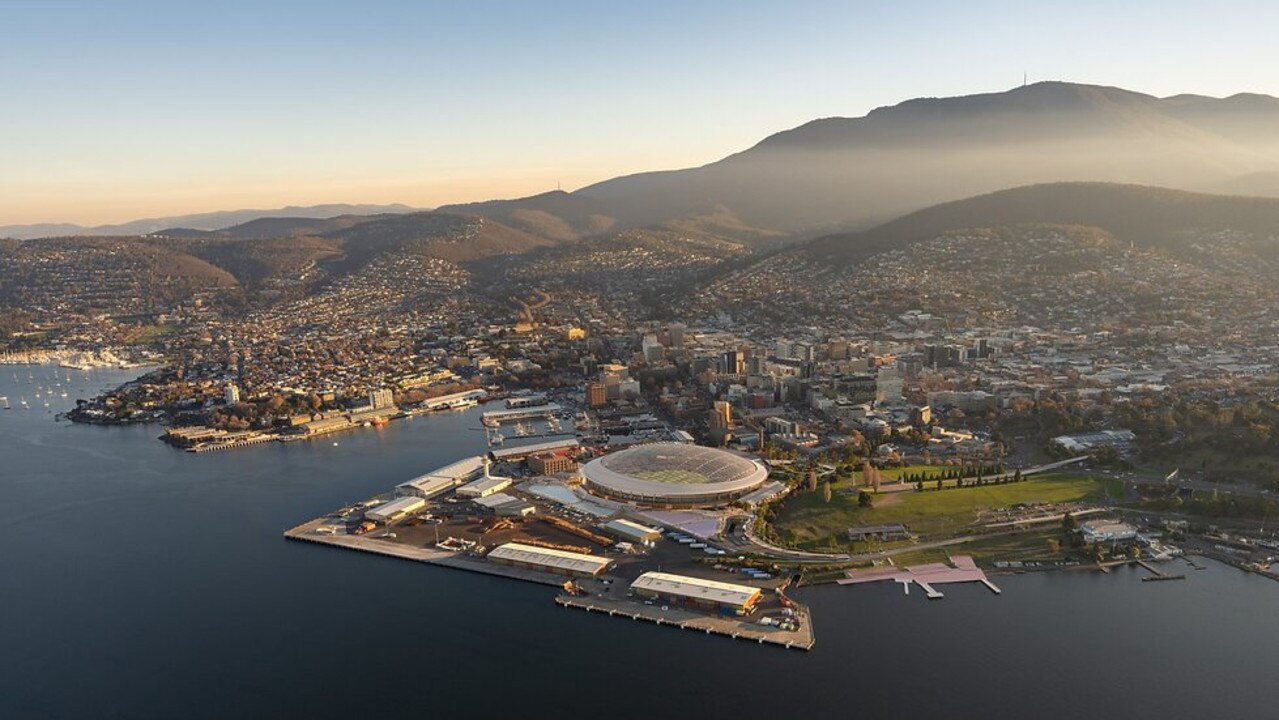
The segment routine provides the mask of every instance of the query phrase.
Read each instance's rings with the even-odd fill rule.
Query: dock
[[[561,594],[554,601],[561,606],[646,622],[742,640],[807,651],[815,645],[811,617],[806,607],[797,607],[800,626],[796,631],[783,630],[774,626],[766,626],[742,617],[713,616],[687,611],[673,606],[663,610],[662,606],[648,605],[633,601],[596,597],[583,597]]]
[[[430,547],[422,547],[390,542],[371,535],[330,534],[318,533],[317,529],[330,523],[327,518],[318,518],[288,530],[283,534],[287,539],[313,543],[408,560],[555,587],[560,587],[564,581],[563,577],[533,570],[491,563],[461,553]]]
[[[954,556],[951,560],[954,566],[938,563],[903,568],[891,567],[884,567],[865,570],[850,570],[845,573],[845,578],[835,581],[840,585],[851,585],[889,580],[903,584],[904,594],[908,595],[912,583],[918,585],[929,599],[941,599],[945,595],[933,586],[942,584],[953,583],[980,582],[997,595],[1002,592],[976,565],[970,556]]]

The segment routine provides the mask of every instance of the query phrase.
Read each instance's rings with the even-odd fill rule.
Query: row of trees
[[[937,472],[911,472],[903,473],[901,477],[904,482],[917,483],[945,480],[961,480],[967,478],[975,478],[980,479],[984,477],[999,475],[1005,473],[1005,467],[1003,463],[949,467]],[[1016,473],[1020,475],[1019,468]]]
[[[955,482],[952,488],[975,487],[981,487],[989,485],[997,485],[1017,483],[1025,481],[1026,477],[1022,475],[1021,471],[1018,467],[1012,474],[1004,473],[986,476],[979,471],[974,477],[969,478],[961,477],[953,478]],[[945,487],[943,478],[938,477],[928,482],[935,483],[934,490],[941,490]],[[915,483],[916,491],[922,491],[926,488],[924,479],[917,479]]]

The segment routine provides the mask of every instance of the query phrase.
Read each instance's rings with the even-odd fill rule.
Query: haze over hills
[[[1260,257],[1279,257],[1279,199],[1212,195],[1137,185],[1102,183],[1052,183],[1016,188],[941,204],[910,214],[867,231],[829,235],[807,242],[798,249],[819,260],[851,263],[868,256],[963,229],[1006,227],[1022,225],[1064,225],[1097,227],[1123,241],[1174,251],[1201,241],[1204,237],[1227,232]]]
[[[936,203],[1026,184],[1063,181],[1111,181],[1200,190],[1251,175],[1279,171],[1279,100],[1265,96],[1237,96],[1220,100],[1187,95],[1163,99],[1115,88],[1048,82],[997,93],[950,98],[913,100],[874,111],[864,117],[817,120],[770,137],[750,149],[701,168],[626,176],[584,188],[577,193],[600,201],[624,224],[644,224],[704,213],[711,207],[723,206],[749,226],[809,234],[823,227],[863,228]]]
[[[295,206],[273,209],[247,209],[201,213],[188,215],[142,219],[119,224],[87,227],[68,223],[48,223],[0,226],[0,237],[23,239],[65,236],[112,236],[145,235],[171,228],[182,228],[207,231],[218,230],[262,218],[328,218],[340,215],[365,215],[373,213],[404,213],[418,210],[403,204],[378,205],[370,204],[323,204],[303,207]]]
[[[809,237],[837,230],[864,229],[930,205],[1012,187],[1062,181],[1133,183],[1207,192],[1279,196],[1279,98],[1248,93],[1221,99],[1185,94],[1162,99],[1117,88],[1047,81],[1003,92],[946,98],[922,98],[875,110],[861,118],[825,118],[770,136],[751,148],[703,167],[644,173],[611,179],[576,191],[455,207],[562,241],[607,229],[650,226],[693,227],[761,246],[776,243],[779,236]]]
[[[446,206],[445,212],[486,217],[512,229],[552,242],[564,242],[628,229],[651,227],[731,238],[761,249],[796,238],[865,229],[931,205],[1013,187],[1052,182],[1121,182],[1215,193],[1279,196],[1279,98],[1246,93],[1221,99],[1186,94],[1160,98],[1118,88],[1044,81],[1003,92],[944,98],[921,98],[874,110],[862,118],[824,118],[769,136],[751,148],[699,168],[644,173],[611,179],[571,192],[553,191],[529,197]],[[23,238],[56,235],[195,234],[235,227],[236,237],[320,234],[363,221],[345,216],[412,212],[407,206],[323,205],[306,208],[234,211],[145,220],[97,228],[62,225],[0,226],[0,236]]]

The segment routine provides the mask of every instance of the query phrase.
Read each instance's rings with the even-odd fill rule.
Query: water
[[[1001,597],[979,586],[947,586],[944,601],[904,595],[896,585],[806,588],[798,595],[813,607],[819,644],[812,653],[789,651],[558,608],[549,588],[283,540],[282,530],[482,448],[477,411],[421,418],[339,435],[335,439],[193,455],[156,442],[159,427],[94,427],[57,423],[42,410],[0,410],[0,718],[450,717],[682,717],[1045,718],[1148,718],[1273,717],[1279,644],[1279,584],[1214,564],[1180,582],[1141,583],[1141,571],[1000,576]],[[128,374],[96,370],[55,404],[59,410]],[[25,368],[0,368],[0,395],[33,398]]]

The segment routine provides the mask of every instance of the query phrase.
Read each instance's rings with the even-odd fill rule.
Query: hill
[[[403,204],[381,205],[325,204],[305,207],[292,206],[275,209],[245,209],[156,218],[142,219],[119,224],[90,227],[66,223],[50,223],[0,226],[0,237],[23,239],[75,236],[128,236],[160,233],[169,229],[182,228],[184,232],[219,230],[261,218],[329,218],[341,215],[366,215],[376,213],[405,213],[417,210]]]
[[[1260,95],[1239,95],[1222,99],[1183,95],[1163,99],[1116,88],[1047,81],[1003,92],[959,97],[918,99],[874,110],[862,118],[824,118],[769,137],[750,149],[703,167],[625,176],[586,187],[574,193],[594,200],[625,227],[706,215],[721,207],[746,226],[810,236],[833,228],[864,229],[917,209],[986,192],[1044,182],[1098,181],[1133,183],[1197,190],[1225,187],[1251,176],[1279,171],[1279,99]]]
[[[825,236],[807,243],[803,250],[816,259],[849,263],[876,253],[933,238],[945,232],[970,228],[990,228],[1034,224],[1088,226],[1103,229],[1118,239],[1172,251],[1181,250],[1214,233],[1231,232],[1247,237],[1246,245],[1259,255],[1270,257],[1279,251],[1279,199],[1209,195],[1146,186],[1099,183],[1054,183],[1005,190],[935,206],[908,215],[868,231]]]

